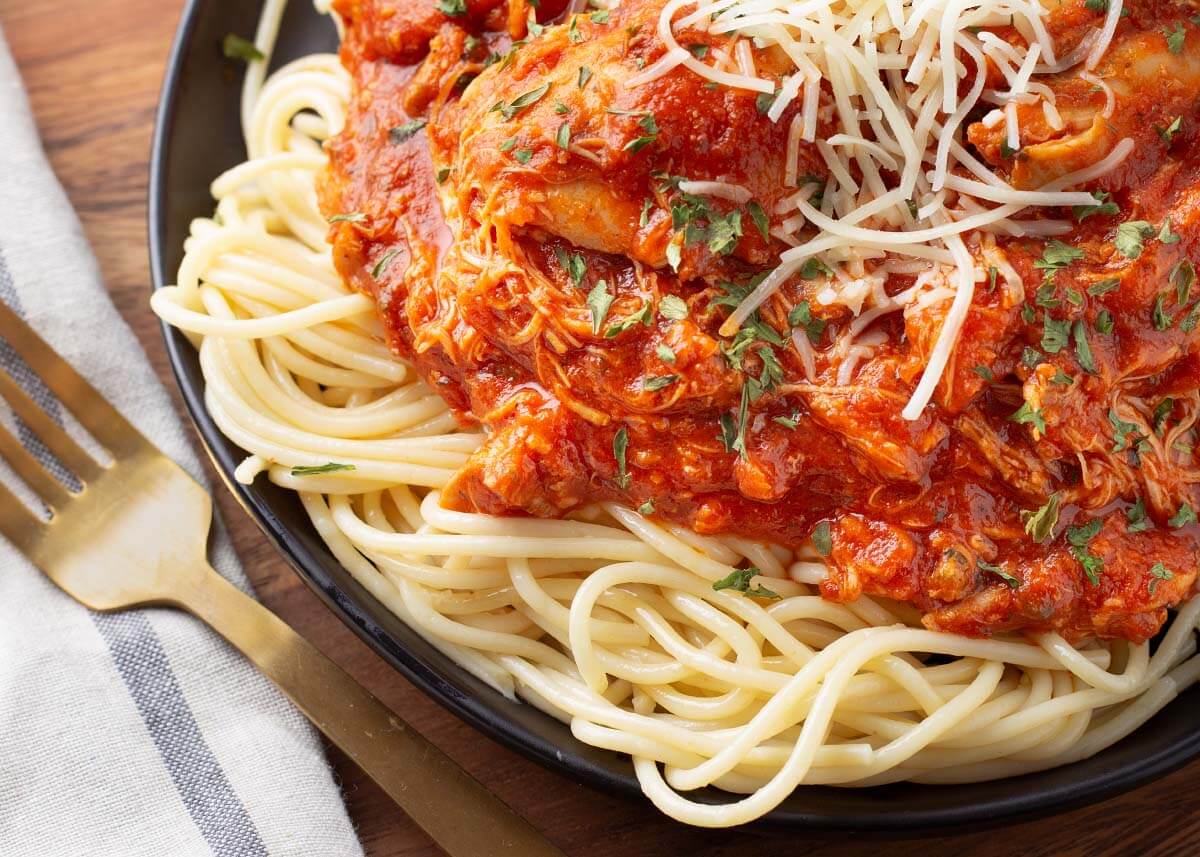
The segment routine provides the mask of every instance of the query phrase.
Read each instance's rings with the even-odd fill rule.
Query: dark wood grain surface
[[[242,559],[263,600],[547,834],[572,857],[675,855],[723,857],[779,854],[850,857],[880,854],[919,857],[948,854],[993,857],[1032,855],[1178,855],[1200,853],[1200,762],[1129,795],[1052,819],[989,831],[925,840],[885,841],[852,837],[766,836],[695,830],[667,821],[646,804],[598,794],[538,767],[482,737],[424,697],[371,652],[312,596],[224,492],[217,497]],[[149,287],[145,210],[149,143],[164,61],[183,0],[0,0],[0,24],[23,74],[49,157],[79,214],[117,307],[138,335],[161,379],[171,384],[157,325],[146,305]],[[438,854],[437,849],[356,768],[335,752],[329,754],[367,853],[373,857]]]

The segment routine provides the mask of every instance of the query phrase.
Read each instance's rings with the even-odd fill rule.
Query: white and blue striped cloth
[[[197,620],[165,609],[106,615],[91,613],[60,592],[0,538],[0,856],[9,857],[172,857],[176,855],[346,857],[362,853],[313,729],[273,686]],[[0,31],[0,299],[21,314],[161,449],[198,478],[202,473],[185,432],[138,344],[109,301],[74,212],[45,160],[19,78]],[[0,338],[0,365],[57,419],[65,419],[61,407]],[[210,556],[216,568],[244,588],[247,584],[226,536],[218,529]],[[0,404],[0,422],[48,461],[35,439]],[[0,463],[0,479],[12,477]]]

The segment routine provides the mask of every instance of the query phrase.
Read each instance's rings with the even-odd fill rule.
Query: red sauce
[[[1079,252],[1050,277],[1036,264],[1047,252],[1046,240],[999,238],[995,249],[1022,278],[1022,289],[981,283],[934,402],[912,423],[899,416],[924,368],[945,311],[890,313],[874,324],[885,338],[840,387],[831,343],[854,317],[847,308],[816,303],[817,282],[796,277],[760,309],[756,340],[743,350],[716,331],[756,276],[772,268],[783,245],[759,232],[748,207],[708,198],[702,222],[741,220],[729,235],[685,243],[672,272],[670,246],[688,202],[678,178],[743,184],[766,213],[788,194],[782,167],[793,106],[774,124],[752,93],[715,86],[682,68],[634,89],[621,83],[661,56],[655,0],[526,34],[528,13],[548,23],[562,7],[468,1],[461,14],[447,15],[434,1],[336,0],[347,26],[341,57],[356,82],[347,127],[328,147],[332,165],[320,188],[325,213],[363,212],[367,218],[330,228],[337,268],[351,285],[376,297],[395,352],[414,363],[464,422],[486,425],[490,437],[443,494],[448,506],[489,513],[560,516],[588,502],[613,498],[705,533],[734,533],[799,547],[822,522],[829,524],[831,572],[820,591],[844,602],[865,592],[914,603],[932,628],[981,636],[1003,630],[1057,630],[1069,637],[1149,638],[1196,578],[1196,529],[1181,510],[1198,507],[1192,425],[1200,410],[1194,300],[1177,289],[1181,264],[1200,255],[1200,117],[1194,88],[1171,73],[1139,78],[1146,52],[1168,53],[1163,32],[1178,23],[1187,32],[1181,62],[1200,62],[1200,32],[1175,2],[1132,0],[1100,72],[1125,88],[1110,120],[1095,120],[1106,99],[1068,72],[1056,84],[1066,128],[1023,122],[1023,149],[1006,158],[999,131],[974,123],[967,134],[978,155],[1017,185],[1028,184],[1126,136],[1136,140],[1135,154],[1089,189],[1107,192],[1120,213],[1092,213],[1061,239]],[[1067,0],[1047,20],[1065,52],[1100,20],[1081,0]],[[808,300],[817,373],[811,382],[791,338],[793,309]],[[1035,543],[1021,519],[1053,499],[1062,507],[1051,536]],[[1135,260],[1113,246],[1126,220],[1154,224]],[[602,279],[612,302],[596,332],[588,296]],[[822,159],[806,148],[801,168],[823,178]],[[1038,403],[1036,420],[1013,421],[1022,401]],[[895,295],[913,281],[893,274],[886,290]],[[548,83],[545,93],[518,108],[510,107]],[[624,462],[617,460],[618,434],[628,439]]]

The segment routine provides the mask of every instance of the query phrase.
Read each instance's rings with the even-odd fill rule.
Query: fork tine
[[[0,458],[4,459],[24,482],[48,505],[60,511],[70,499],[70,495],[64,488],[5,427],[0,426]]]
[[[0,397],[7,401],[13,411],[63,464],[82,482],[93,481],[101,472],[101,466],[14,382],[6,372],[0,370]]]
[[[0,483],[0,533],[26,554],[30,554],[39,540],[44,537],[45,524],[33,515],[24,505],[7,487]]]
[[[2,301],[0,301],[0,333],[87,430],[117,459],[151,448],[149,442],[111,406],[105,398],[99,393]]]

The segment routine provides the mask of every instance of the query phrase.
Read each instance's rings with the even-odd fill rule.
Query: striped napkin
[[[180,855],[346,857],[362,853],[313,729],[270,683],[196,619],[164,609],[105,615],[91,613],[63,595],[0,537],[0,855],[7,857],[176,857]],[[182,427],[135,339],[111,305],[77,219],[44,158],[20,80],[0,30],[0,299],[23,316],[163,451],[199,479],[203,475]],[[9,372],[52,415],[74,430],[53,398],[0,338],[0,369]],[[213,565],[240,587],[249,586],[219,525],[210,555]],[[1,403],[0,422],[45,461],[47,453]],[[0,477],[11,486],[12,474],[0,463]]]

